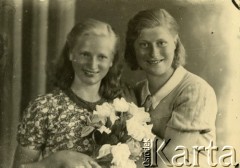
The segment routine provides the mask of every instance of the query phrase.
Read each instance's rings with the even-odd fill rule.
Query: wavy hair
[[[142,11],[141,11],[134,16],[128,23],[128,27],[126,35],[126,43],[125,52],[124,56],[127,63],[130,67],[132,70],[136,70],[140,68],[137,62],[136,56],[134,48],[134,43],[135,41],[139,36],[142,30],[148,28],[153,28],[159,26],[163,26],[167,27],[172,35],[178,35],[179,27],[176,21],[167,11],[163,9],[158,8],[156,9],[150,9]],[[175,53],[174,58],[172,65],[174,69],[181,65],[185,65],[185,58],[186,56],[184,47],[181,42],[179,36],[177,38]]]
[[[58,60],[57,59],[56,67],[54,71],[54,78],[53,76],[54,85],[62,89],[66,89],[70,87],[74,79],[74,71],[72,63],[69,59],[70,53],[76,43],[77,39],[82,35],[86,33],[92,33],[96,35],[103,35],[112,36],[115,40],[115,51],[114,55],[113,64],[104,78],[102,79],[99,91],[100,95],[107,100],[111,100],[121,95],[122,94],[122,90],[120,85],[120,81],[122,69],[122,59],[120,53],[119,36],[115,32],[110,25],[104,22],[92,19],[89,19],[84,22],[77,23],[68,34],[66,42],[64,46],[61,54]]]

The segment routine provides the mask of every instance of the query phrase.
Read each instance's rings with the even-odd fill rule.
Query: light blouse
[[[214,91],[212,87],[204,80],[196,75],[189,72],[187,70],[180,66],[175,71],[171,78],[166,82],[164,86],[155,93],[152,97],[152,111],[150,111],[151,120],[153,124],[153,128],[152,131],[159,137],[163,139],[165,138],[165,132],[167,127],[180,131],[185,132],[200,132],[200,136],[198,137],[198,141],[196,145],[208,145],[210,140],[215,141],[216,137],[215,128],[215,123],[217,111],[217,107],[216,96]],[[148,86],[148,81],[144,80],[136,84],[135,92],[139,107],[143,105],[147,98],[150,94]]]

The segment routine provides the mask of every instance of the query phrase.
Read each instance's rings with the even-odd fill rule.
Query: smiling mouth
[[[165,60],[163,59],[159,59],[161,60],[147,60],[146,62],[149,64],[157,64]]]
[[[99,71],[85,70],[82,71],[87,75],[95,75],[99,73]]]

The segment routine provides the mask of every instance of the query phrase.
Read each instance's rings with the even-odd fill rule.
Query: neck
[[[158,90],[162,88],[165,83],[170,79],[174,72],[174,69],[169,70],[167,73],[166,73],[162,75],[153,75],[147,74],[147,78],[149,85],[149,90],[152,95],[154,95]]]
[[[88,85],[82,82],[76,78],[75,78],[71,86],[72,91],[79,97],[84,100],[90,102],[95,102],[101,99],[101,96],[99,94],[100,83],[95,84],[91,85]]]

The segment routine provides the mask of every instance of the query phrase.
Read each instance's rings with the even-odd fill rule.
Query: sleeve
[[[33,101],[32,101],[24,111],[22,120],[18,127],[17,138],[18,143],[23,146],[32,149],[37,150],[41,150],[43,146],[45,143],[47,132],[47,114],[50,109],[48,104],[49,102],[46,97],[40,97]]]
[[[215,129],[215,123],[217,111],[217,105],[215,93],[213,89],[206,83],[197,83],[195,84],[190,84],[185,87],[182,91],[180,95],[176,97],[173,107],[173,112],[171,117],[167,125],[167,126],[177,130],[180,131],[199,131],[200,133],[204,133],[212,131],[212,129]]]

